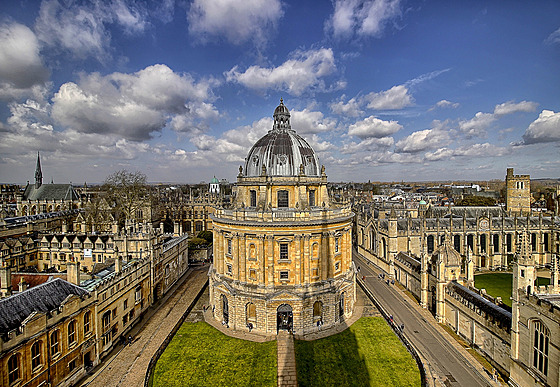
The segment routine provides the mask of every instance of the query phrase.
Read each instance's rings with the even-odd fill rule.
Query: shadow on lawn
[[[337,340],[322,339],[311,341],[295,341],[295,349],[298,385],[302,387],[313,386],[370,386],[370,376],[364,358],[360,353],[355,334],[349,329],[336,335]]]

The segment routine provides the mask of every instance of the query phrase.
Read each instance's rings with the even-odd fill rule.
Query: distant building
[[[507,168],[506,179],[506,211],[515,212],[522,214],[527,214],[531,212],[530,175],[513,175],[513,168]]]

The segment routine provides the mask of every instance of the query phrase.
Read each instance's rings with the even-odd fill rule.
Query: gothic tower
[[[530,183],[530,175],[513,175],[513,168],[507,168],[506,179],[506,210],[512,212],[530,213],[531,209],[530,204],[531,204]]]
[[[37,161],[35,175],[35,188],[37,189],[42,185],[42,181],[43,179],[41,167],[40,158],[39,152],[38,151],[37,157]]]

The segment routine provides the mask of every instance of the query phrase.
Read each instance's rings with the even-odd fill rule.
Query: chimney
[[[67,263],[67,281],[71,283],[79,286],[81,281],[80,280],[80,263],[76,261],[72,261]]]
[[[0,267],[0,289],[1,297],[7,297],[11,295],[11,269],[12,268],[4,266]]]
[[[26,282],[23,276],[22,276],[20,280],[19,287],[19,291],[20,293],[23,292],[28,289],[29,284],[27,283]]]
[[[117,256],[115,260],[115,271],[116,273],[120,273],[122,271],[123,261],[122,256]]]

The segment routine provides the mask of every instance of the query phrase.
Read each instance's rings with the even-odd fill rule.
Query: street
[[[491,386],[490,380],[481,375],[472,363],[477,361],[465,351],[467,358],[460,353],[437,328],[436,320],[431,317],[422,315],[419,310],[411,305],[408,300],[404,300],[405,295],[397,289],[395,285],[387,284],[384,280],[380,280],[377,275],[382,272],[373,265],[367,263],[365,259],[354,253],[354,261],[360,268],[359,276],[365,276],[366,287],[372,291],[378,301],[393,318],[397,325],[404,324],[404,333],[429,364],[434,377],[447,386]]]

